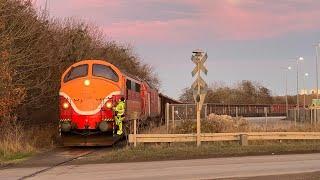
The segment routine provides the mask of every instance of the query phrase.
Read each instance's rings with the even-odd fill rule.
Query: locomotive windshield
[[[84,77],[88,75],[88,65],[86,64],[82,64],[84,65],[75,66],[77,67],[72,67],[66,75],[65,74],[64,81],[65,83],[72,80],[80,77]]]
[[[119,81],[119,77],[115,71],[109,66],[107,66],[100,64],[93,64],[93,73],[92,71],[93,76],[106,78],[107,79],[111,80],[115,82],[118,82]]]

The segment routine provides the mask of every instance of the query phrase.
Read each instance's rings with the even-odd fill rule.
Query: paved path
[[[159,179],[206,179],[225,178],[244,177],[265,176],[285,174],[303,173],[320,171],[320,153],[315,154],[284,155],[264,156],[238,157],[186,160],[166,161],[148,162],[126,163],[100,164],[74,165],[65,165],[56,167],[42,173],[38,174],[30,179],[107,179],[150,179],[154,180]],[[31,174],[40,167],[29,168],[21,167],[22,168],[6,169],[0,171],[0,179],[16,179],[25,176],[29,173]]]

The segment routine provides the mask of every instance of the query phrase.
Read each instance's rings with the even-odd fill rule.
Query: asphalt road
[[[167,161],[145,162],[127,163],[93,164],[80,165],[74,164],[67,164],[55,167],[47,171],[37,174],[29,179],[117,179],[154,179],[205,179],[228,178],[234,179],[237,177],[254,177],[254,179],[274,179],[278,176],[284,178],[287,176],[298,177],[290,174],[303,173],[299,175],[303,177],[304,173],[316,172],[312,175],[318,179],[320,174],[316,171],[320,171],[320,153],[316,154],[279,155],[267,156],[236,157],[228,158],[219,158],[205,159],[185,160]],[[35,167],[31,168],[23,167],[15,168],[4,169],[0,171],[0,179],[17,179],[45,167]]]

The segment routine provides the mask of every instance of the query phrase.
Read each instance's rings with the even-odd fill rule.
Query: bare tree
[[[159,81],[153,69],[149,65],[142,63],[141,59],[134,53],[133,48],[129,45],[122,45],[112,41],[107,41],[100,29],[95,26],[88,23],[73,19],[50,19],[47,15],[36,12],[32,5],[31,1],[21,0],[0,0],[0,59],[1,67],[0,77],[1,79],[0,92],[1,119],[4,113],[16,116],[21,120],[35,119],[33,115],[44,114],[40,119],[47,122],[49,118],[57,120],[47,114],[58,114],[58,94],[61,75],[66,68],[75,62],[86,59],[96,59],[107,60],[123,70],[146,81],[155,87],[159,87]]]

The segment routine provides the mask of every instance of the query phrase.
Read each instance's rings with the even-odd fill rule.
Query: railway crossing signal
[[[204,65],[207,59],[207,53],[205,53],[201,50],[197,49],[198,50],[193,51],[193,54],[191,58],[192,62],[196,64],[196,66],[191,73],[193,77],[196,76],[196,80],[195,81],[192,85],[193,94],[196,105],[197,117],[197,146],[201,145],[201,138],[200,134],[201,128],[200,122],[201,124],[200,118],[201,120],[201,111],[207,91],[208,86],[201,76],[201,72],[203,72],[206,76],[208,71],[207,69]]]
[[[199,70],[198,71],[198,66],[201,71],[207,75],[208,70],[206,68],[204,65],[205,61],[206,62],[208,55],[207,57],[207,53],[205,53],[202,57],[203,52],[201,50],[197,50],[192,53],[196,53],[192,56],[191,60],[197,65],[192,72],[192,76],[194,77],[197,73]],[[201,59],[199,59],[199,55],[202,56]],[[197,53],[202,53],[200,54]]]
[[[207,89],[208,87],[206,83],[201,76],[201,72],[203,72],[206,76],[208,71],[207,69],[204,65],[207,59],[207,54],[200,50],[196,50],[192,52],[194,53],[191,58],[192,62],[194,62],[196,65],[192,72],[192,77],[197,76],[195,81],[192,85],[194,99],[196,104],[197,104],[197,110],[201,110],[204,102],[205,97],[207,93]]]

